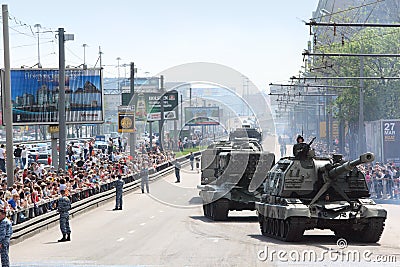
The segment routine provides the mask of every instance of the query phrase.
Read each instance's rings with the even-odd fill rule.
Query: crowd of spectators
[[[172,151],[160,151],[160,147],[156,147],[151,150],[140,150],[136,155],[132,157],[125,152],[119,150],[117,144],[107,151],[92,149],[92,154],[86,153],[74,154],[67,157],[66,168],[65,170],[60,169],[56,170],[53,166],[36,163],[37,162],[28,163],[24,169],[16,167],[13,174],[14,183],[12,187],[7,188],[7,174],[0,170],[1,185],[0,192],[0,203],[8,207],[9,213],[14,224],[18,223],[39,215],[48,211],[56,209],[56,200],[59,198],[60,190],[64,189],[73,202],[89,196],[112,188],[113,181],[116,179],[117,175],[130,176],[140,173],[141,168],[145,165],[150,166],[157,170],[164,163],[173,161],[175,157]]]
[[[400,197],[399,191],[400,179],[400,168],[393,163],[388,163],[384,164],[379,162],[374,163],[376,164],[371,164],[361,165],[359,168],[365,175],[366,182],[372,198],[383,199],[399,199]]]

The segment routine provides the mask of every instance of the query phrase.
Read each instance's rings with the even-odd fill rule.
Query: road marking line
[[[165,211],[161,210],[159,212],[161,213]]]
[[[132,230],[127,233],[131,234],[135,232],[135,231],[136,230]]]
[[[116,241],[119,242],[120,242],[124,240],[124,238],[120,238]]]
[[[143,226],[147,223],[141,223],[140,226]]]

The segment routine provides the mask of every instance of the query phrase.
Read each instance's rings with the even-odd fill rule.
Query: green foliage
[[[345,39],[343,46],[341,41],[337,42],[338,37],[333,37],[336,42],[329,44],[327,40],[323,46],[317,45],[314,52],[326,53],[383,54],[400,54],[400,29],[386,28],[365,28],[353,34],[350,39]],[[321,66],[333,64],[332,69],[319,71],[316,75],[321,76],[352,77],[356,77],[361,76],[360,71],[360,63],[363,59],[364,66],[363,77],[400,77],[400,58],[380,57],[344,57],[319,57],[314,59],[314,65]],[[366,121],[382,119],[396,119],[400,118],[400,109],[398,108],[400,91],[400,80],[376,79],[378,80],[364,80],[364,117]],[[341,107],[335,116],[352,124],[358,121],[359,111],[359,96],[360,80],[340,80],[337,85],[346,85],[353,86],[353,88],[345,89],[340,92],[333,105]],[[319,40],[333,36],[326,32],[319,36]]]

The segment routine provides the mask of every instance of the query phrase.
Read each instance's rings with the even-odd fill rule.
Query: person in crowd
[[[189,160],[190,162],[191,170],[195,169],[194,168],[194,160],[195,158],[193,152],[190,152]]]
[[[57,241],[59,242],[71,241],[71,231],[69,223],[69,211],[71,208],[71,204],[70,200],[65,194],[65,190],[60,190],[61,196],[58,200],[57,209],[60,215],[60,229],[62,234],[62,238]]]
[[[121,137],[118,137],[118,152],[122,152],[122,146],[123,148],[122,144],[122,140]]]
[[[85,161],[88,157],[89,147],[89,145],[87,141],[86,141],[84,141],[83,150],[83,157]]]
[[[68,145],[66,153],[68,157],[68,160],[71,161],[72,161],[73,155],[74,155],[73,146],[74,143],[70,143],[72,144]]]
[[[0,251],[2,267],[8,267],[10,266],[9,257],[9,249],[10,239],[13,233],[11,221],[6,217],[7,213],[7,209],[6,206],[2,205],[1,207],[0,205]]]
[[[93,156],[93,146],[94,148],[93,142],[91,139],[88,143],[88,151],[89,149],[88,153],[89,152],[88,156],[89,158]]]
[[[47,165],[51,166],[52,164],[52,159],[50,153],[47,157]]]
[[[109,138],[108,143],[107,149],[107,153],[110,161],[111,159],[112,161],[113,144],[113,142],[112,138]]]
[[[122,210],[122,202],[123,190],[124,182],[121,175],[117,175],[117,179],[118,178],[115,182],[116,194],[116,201],[115,208],[112,210]]]
[[[20,169],[24,169],[26,167],[27,159],[27,151],[25,146],[23,145],[22,144],[21,158],[23,167]]]
[[[15,149],[14,150],[13,155],[14,153],[15,165],[20,167],[22,170],[23,166],[22,161],[21,155],[22,157],[22,150],[18,144],[17,144]]]
[[[144,186],[146,186],[146,190],[148,194],[149,192],[149,173],[148,169],[147,162],[145,162],[140,172],[141,182],[141,190],[143,194],[144,192]]]
[[[0,147],[0,168],[4,173],[6,172],[5,165],[6,151],[4,147],[4,144],[1,144]]]

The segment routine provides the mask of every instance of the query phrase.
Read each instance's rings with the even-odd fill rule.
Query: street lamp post
[[[120,62],[121,58],[119,57],[116,58],[117,62],[117,70],[118,74],[117,79],[117,85],[118,87],[117,89],[119,92],[120,88]]]
[[[87,46],[89,46],[87,44],[83,44],[82,46],[84,51],[84,58],[83,56],[84,60],[83,65],[83,69],[86,69],[87,68],[86,63],[86,55],[85,51]]]
[[[37,64],[38,68],[42,68],[40,61],[40,44],[39,29],[41,28],[41,24],[35,24],[34,27],[37,28],[37,39],[38,43],[37,47],[38,55],[38,62]]]

